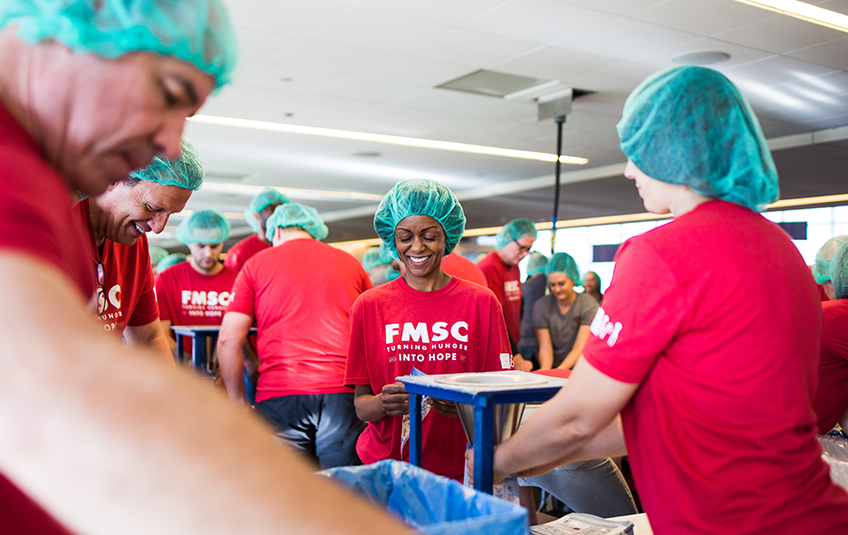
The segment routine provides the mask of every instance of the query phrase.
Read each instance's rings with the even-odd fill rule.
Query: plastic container
[[[399,461],[388,460],[365,466],[333,468],[320,472],[348,486],[356,492],[392,512],[409,525],[427,535],[526,535],[530,532],[525,508],[464,486],[453,480],[436,475],[421,468]]]
[[[822,459],[827,462],[830,468],[830,475],[833,482],[848,491],[848,440],[826,436],[819,436],[817,437],[823,449]]]

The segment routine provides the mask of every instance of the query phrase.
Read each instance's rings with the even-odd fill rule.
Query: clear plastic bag
[[[822,446],[823,450],[822,458],[827,462],[830,467],[830,476],[834,483],[848,490],[848,440],[827,436],[818,436],[818,440]]]

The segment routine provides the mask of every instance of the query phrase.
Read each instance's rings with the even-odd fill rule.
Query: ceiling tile
[[[765,59],[722,70],[731,80],[743,87],[766,87],[787,82],[802,80],[810,76],[817,76],[835,71],[834,69],[796,59],[779,56],[773,56]]]
[[[712,35],[715,39],[753,48],[775,53],[782,53],[821,44],[844,37],[844,33],[839,31],[810,23],[784,15],[775,14],[766,19]]]
[[[807,0],[807,2],[818,6],[819,7],[845,15],[848,15],[848,0],[835,0],[817,1],[813,1]]]
[[[340,79],[340,75],[294,67],[263,63],[254,63],[243,70],[237,80],[239,85],[248,85],[291,91],[309,92]]]
[[[844,37],[827,43],[789,52],[783,55],[808,61],[836,69],[848,69],[848,37]]]
[[[474,65],[465,65],[414,57],[404,54],[398,54],[357,71],[357,75],[386,80],[396,80],[408,84],[426,87],[431,87],[464,75],[474,69]]]
[[[335,82],[316,90],[315,93],[338,96],[343,96],[355,99],[383,104],[405,97],[421,90],[421,86],[404,83],[400,81],[388,80],[356,76],[349,76],[340,79]]]
[[[514,0],[484,13],[458,25],[461,27],[532,42],[546,44],[560,40],[571,32],[588,28],[599,28],[616,17],[612,15],[550,0]]]
[[[301,38],[297,38],[275,49],[272,53],[265,56],[263,63],[297,67],[307,69],[342,74],[348,74],[372,64],[389,56],[391,53],[324,42]]]
[[[603,25],[603,28],[593,28],[572,33],[566,38],[556,42],[553,46],[621,61],[626,60],[653,53],[672,47],[695,41],[700,37],[693,34],[674,30],[635,20],[623,18],[618,18]]]
[[[765,19],[772,16],[771,12],[736,2],[727,1],[723,2],[705,2],[701,0],[672,0],[660,3],[631,14],[630,18],[703,36],[708,36],[718,32],[729,30],[742,25]]]
[[[445,26],[429,23],[416,21],[396,16],[348,7],[328,19],[304,32],[301,36],[317,40],[388,52],[397,52],[415,44],[443,30]]]
[[[432,0],[407,2],[394,0],[358,0],[353,3],[354,7],[416,20],[452,26],[480,13],[495,7],[509,0]]]
[[[774,54],[760,50],[724,42],[709,38],[704,38],[688,42],[681,45],[668,48],[656,53],[650,54],[636,58],[634,62],[656,70],[660,70],[674,66],[672,59],[678,55],[692,52],[707,51],[725,52],[730,55],[730,59],[724,62],[708,66],[717,70],[722,71],[734,66],[759,60],[774,56]]]
[[[574,51],[556,47],[547,46],[522,55],[493,65],[493,69],[503,72],[569,83],[577,77],[597,71],[613,64],[614,60],[578,51]]]
[[[250,28],[236,27],[235,31],[238,44],[239,58],[240,65],[246,65],[264,58],[293,38],[291,35],[248,29]]]
[[[617,15],[626,15],[648,7],[665,2],[669,0],[557,0],[557,2],[584,7]]]
[[[287,0],[283,2],[262,0],[225,0],[233,24],[240,27],[276,33],[295,35],[315,25],[341,10],[342,6],[318,0]]]
[[[539,46],[537,43],[475,31],[458,28],[449,28],[419,43],[408,48],[405,52],[411,56],[443,61],[451,61],[464,64],[474,65],[480,68],[485,68],[490,64],[515,55],[525,53]]]

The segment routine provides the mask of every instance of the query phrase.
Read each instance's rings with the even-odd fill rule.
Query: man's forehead
[[[134,188],[142,201],[154,208],[179,211],[183,208],[192,194],[191,190],[172,185],[165,185],[155,182],[146,180],[142,180]]]

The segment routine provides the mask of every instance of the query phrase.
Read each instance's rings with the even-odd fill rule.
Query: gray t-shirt
[[[559,366],[570,352],[574,345],[579,327],[583,325],[590,326],[598,308],[598,303],[591,297],[585,294],[578,294],[565,316],[561,314],[554,295],[547,295],[538,300],[533,308],[533,329],[549,329],[554,351],[554,357],[553,368]]]

